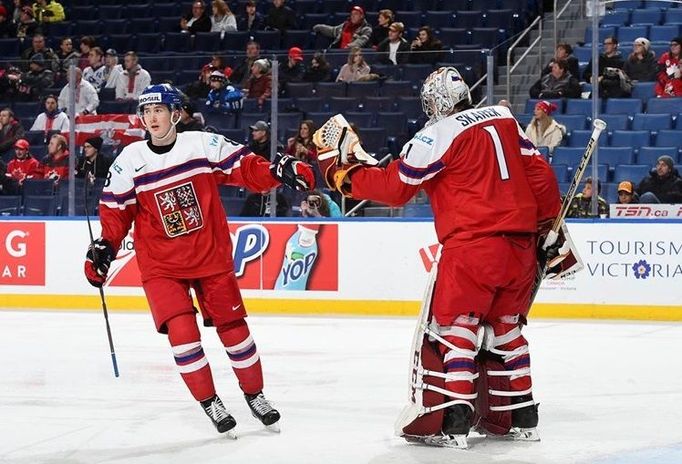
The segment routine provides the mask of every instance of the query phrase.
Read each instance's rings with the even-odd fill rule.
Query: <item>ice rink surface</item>
[[[203,340],[220,396],[238,421],[236,442],[219,435],[184,386],[177,372],[165,337],[155,334],[150,315],[112,313],[110,318],[122,377],[113,377],[102,315],[96,313],[0,312],[0,352],[2,356],[0,388],[0,463],[99,464],[318,463],[322,464],[487,463],[682,463],[682,325],[671,323],[643,323],[544,321],[533,320],[524,332],[530,341],[536,400],[540,401],[540,443],[520,443],[486,439],[467,450],[440,449],[409,445],[393,435],[393,423],[406,400],[408,354],[414,323],[413,319],[269,317],[253,316],[248,319],[263,361],[267,395],[283,413],[281,435],[265,431],[249,413],[214,330],[202,328]]]

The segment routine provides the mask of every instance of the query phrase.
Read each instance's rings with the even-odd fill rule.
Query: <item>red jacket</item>
[[[23,159],[13,158],[8,164],[6,175],[11,177],[18,181],[20,185],[24,180],[28,178],[41,179],[43,176],[42,168],[39,161],[29,155]]]

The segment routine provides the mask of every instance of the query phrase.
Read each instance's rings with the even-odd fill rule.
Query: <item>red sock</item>
[[[174,357],[182,378],[193,396],[198,402],[211,398],[216,394],[211,371],[200,341],[200,335],[194,314],[182,314],[171,319],[167,322],[168,334]]]
[[[225,348],[239,382],[240,387],[244,393],[251,394],[255,394],[261,392],[263,388],[263,378],[261,364],[255,343],[252,338],[248,327],[244,319],[218,327],[218,334]]]

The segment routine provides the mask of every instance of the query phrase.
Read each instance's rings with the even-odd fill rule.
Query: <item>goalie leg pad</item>
[[[477,357],[480,373],[477,388],[479,394],[476,406],[476,421],[479,426],[494,434],[505,435],[513,426],[532,427],[537,426],[537,409],[532,397],[532,383],[530,373],[530,361],[528,343],[521,333],[521,326],[518,316],[504,316],[489,325],[485,325],[483,348]],[[525,412],[532,412],[530,420]],[[523,424],[517,424],[522,418]]]
[[[428,436],[440,433],[443,421],[444,408],[430,410],[446,402],[446,397],[440,392],[430,387],[445,389],[445,382],[444,378],[428,374],[434,372],[442,373],[444,371],[442,359],[434,345],[427,340],[425,335],[420,354],[421,366],[413,366],[412,389],[412,395],[410,405],[406,407],[398,421],[398,435]]]

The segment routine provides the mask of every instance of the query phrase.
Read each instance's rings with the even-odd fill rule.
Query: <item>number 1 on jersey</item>
[[[510,178],[509,174],[500,137],[495,127],[493,126],[486,126],[482,128],[487,131],[490,135],[492,139],[494,145],[499,168],[500,170],[501,179],[506,180]]]

